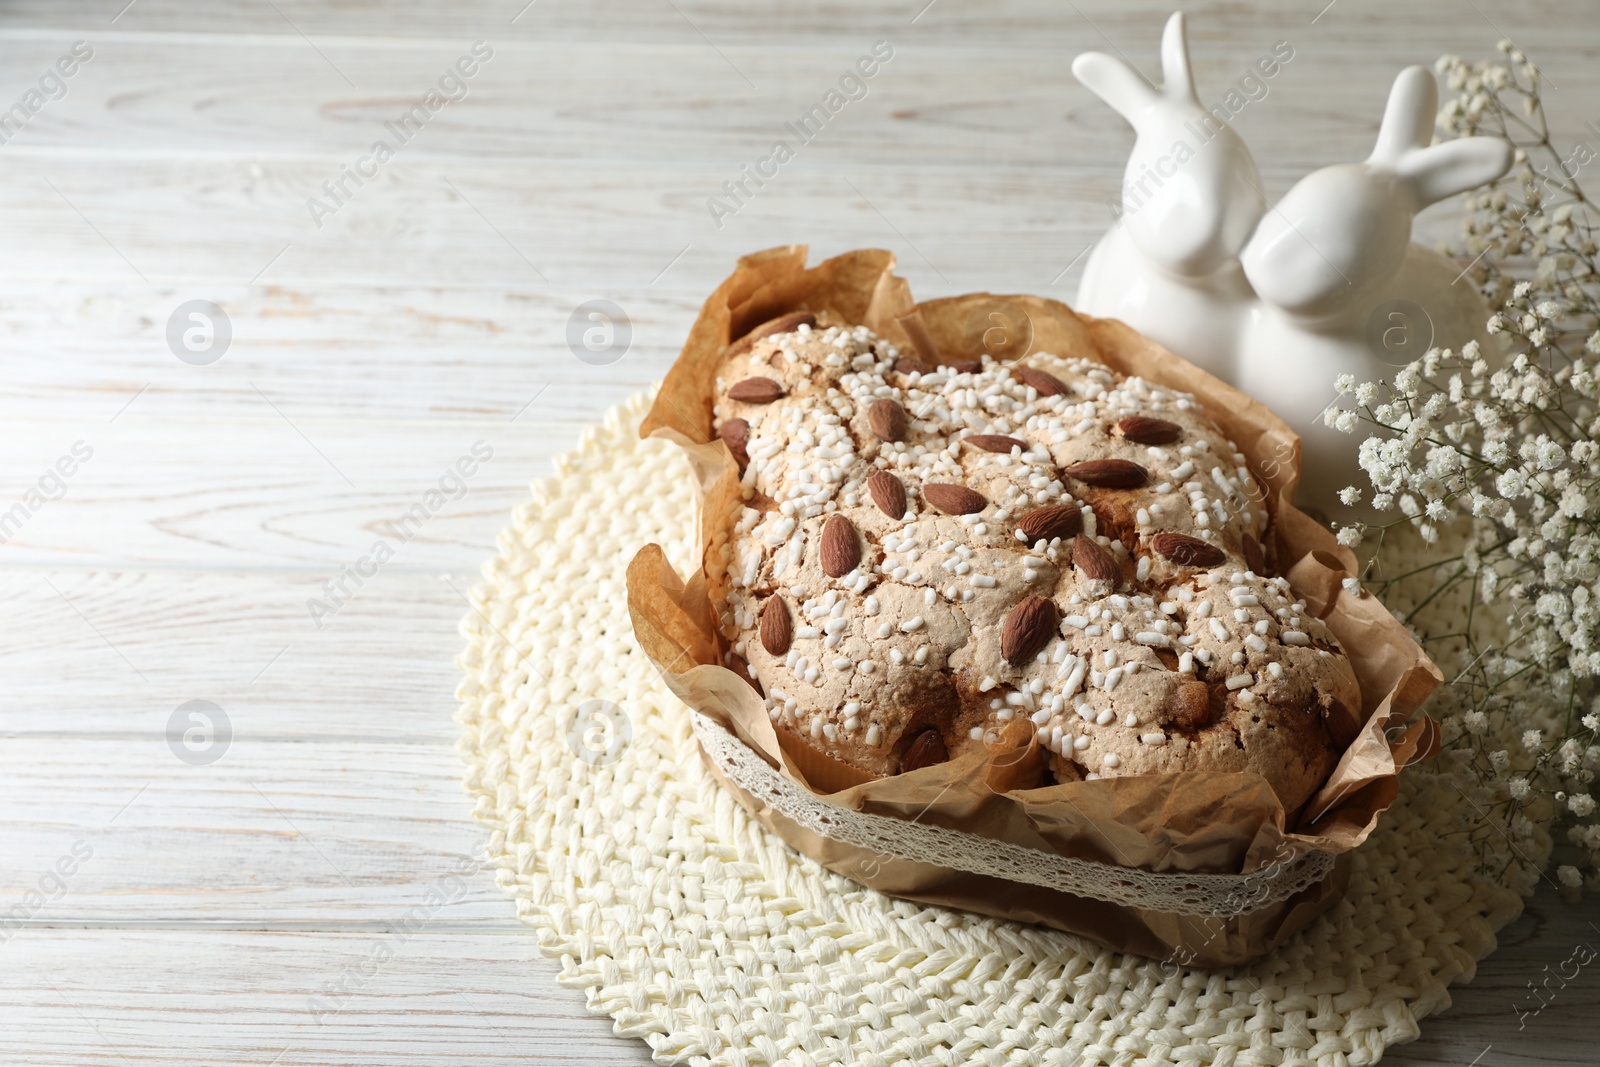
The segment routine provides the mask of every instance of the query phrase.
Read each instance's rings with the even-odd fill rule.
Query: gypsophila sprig
[[[1365,434],[1358,456],[1371,487],[1349,487],[1340,496],[1348,506],[1365,499],[1381,519],[1340,529],[1339,541],[1372,554],[1365,580],[1380,589],[1423,572],[1430,585],[1410,615],[1452,591],[1463,599],[1465,615],[1419,635],[1438,659],[1459,668],[1433,704],[1447,737],[1439,773],[1451,774],[1482,822],[1469,831],[1485,867],[1525,894],[1546,872],[1550,840],[1565,838],[1581,862],[1559,865],[1559,887],[1571,897],[1581,883],[1600,888],[1600,830],[1593,793],[1600,754],[1600,273],[1596,242],[1600,213],[1579,184],[1600,156],[1586,141],[1559,150],[1545,121],[1538,70],[1510,42],[1501,42],[1502,60],[1473,63],[1446,55],[1436,66],[1454,96],[1437,115],[1442,132],[1505,137],[1516,148],[1512,172],[1469,198],[1461,245],[1454,250],[1493,309],[1485,328],[1494,345],[1431,350],[1384,382],[1335,381],[1340,399],[1324,414],[1328,426]],[[1401,527],[1433,546],[1447,533],[1453,554],[1435,550],[1428,565],[1397,576],[1383,575],[1376,546]]]

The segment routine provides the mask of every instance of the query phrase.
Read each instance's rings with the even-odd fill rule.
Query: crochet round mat
[[[1010,1064],[1090,1066],[1375,1064],[1387,1046],[1416,1038],[1419,1020],[1449,1005],[1448,984],[1468,979],[1522,905],[1515,893],[1471,879],[1472,855],[1443,831],[1460,826],[1462,798],[1429,772],[1407,772],[1396,804],[1355,856],[1348,896],[1311,926],[1253,966],[1211,972],[1155,962],[1050,930],[888,898],[834,874],[767,833],[702,767],[688,711],[667,690],[634,642],[625,597],[625,567],[641,544],[658,541],[681,575],[690,570],[695,502],[689,467],[673,445],[636,436],[648,398],[640,395],[608,415],[514,513],[464,622],[459,744],[477,817],[490,831],[489,861],[566,984],[584,989],[590,1011],[612,1015],[616,1032],[645,1040],[658,1062],[702,1064]]]

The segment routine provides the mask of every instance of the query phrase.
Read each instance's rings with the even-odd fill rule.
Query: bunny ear
[[[1099,52],[1088,52],[1077,55],[1072,64],[1072,71],[1081,82],[1125,118],[1131,122],[1152,104],[1160,100],[1160,95],[1147,79],[1124,61]]]
[[[1395,80],[1373,152],[1368,162],[1393,169],[1409,180],[1417,195],[1419,208],[1501,177],[1512,164],[1512,146],[1502,139],[1490,137],[1463,138],[1430,147],[1437,108],[1437,85],[1431,72],[1419,65],[1404,69]]]
[[[1494,180],[1505,174],[1513,162],[1513,148],[1507,141],[1495,137],[1477,136],[1448,141],[1438,145],[1413,150],[1402,157],[1397,168],[1401,175],[1410,179],[1422,207]]]
[[[1169,99],[1183,101],[1197,101],[1188,52],[1184,16],[1181,11],[1173,14],[1169,19],[1164,30],[1161,50],[1163,69],[1162,93]]]
[[[1401,71],[1393,84],[1374,149],[1369,158],[1369,162],[1396,166],[1404,155],[1412,150],[1428,146],[1432,139],[1437,109],[1437,85],[1431,72],[1423,66],[1411,66]]]

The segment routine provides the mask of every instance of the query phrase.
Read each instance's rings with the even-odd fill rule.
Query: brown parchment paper
[[[748,255],[705,303],[640,432],[666,437],[684,446],[699,485],[701,568],[685,580],[674,572],[657,545],[642,548],[628,570],[629,609],[639,642],[683,703],[721,723],[787,777],[847,808],[938,825],[1077,858],[1159,872],[1252,873],[1318,849],[1341,855],[1331,876],[1288,900],[1223,919],[1141,910],[1023,884],[906,861],[821,837],[777,814],[727,780],[709,757],[706,765],[768,829],[832,870],[890,895],[1050,926],[1138,954],[1207,966],[1237,965],[1265,954],[1338,900],[1348,882],[1348,853],[1365,839],[1396,795],[1399,770],[1437,750],[1438,727],[1415,711],[1443,677],[1400,624],[1372,595],[1352,596],[1340,583],[1356,569],[1353,555],[1292,503],[1299,470],[1299,439],[1264,406],[1120,323],[1081,316],[1059,302],[1040,297],[973,294],[916,304],[886,250],[853,251],[807,269],[805,246],[786,246]],[[716,614],[727,584],[723,553],[741,496],[736,463],[712,433],[713,389],[725,348],[756,326],[793,310],[823,311],[862,325],[930,362],[1043,352],[1097,358],[1120,372],[1193,393],[1236,444],[1264,489],[1273,519],[1269,557],[1346,648],[1361,686],[1364,707],[1331,727],[1345,751],[1326,784],[1300,811],[1286,812],[1265,779],[1252,772],[1185,772],[1041,786],[1044,759],[1030,728],[1011,730],[992,749],[898,776],[872,780],[773,725],[761,698],[741,676],[723,667]]]

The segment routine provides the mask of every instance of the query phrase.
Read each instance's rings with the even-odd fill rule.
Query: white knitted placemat
[[[1419,1020],[1449,1004],[1448,984],[1470,978],[1522,901],[1469,878],[1472,856],[1445,832],[1459,826],[1461,797],[1424,771],[1404,774],[1399,799],[1355,857],[1348,896],[1310,927],[1253,966],[1212,972],[1149,961],[1047,929],[891,899],[828,871],[766,832],[703,769],[688,711],[669,693],[635,643],[626,606],[625,567],[640,546],[658,541],[681,574],[693,566],[694,493],[688,466],[673,445],[636,437],[649,397],[639,396],[609,414],[514,513],[464,619],[459,744],[477,817],[490,832],[489,860],[566,984],[584,989],[590,1010],[613,1016],[616,1032],[646,1040],[658,1062],[702,1064],[1039,1065],[1124,1067],[1376,1063],[1387,1046],[1416,1038]]]

